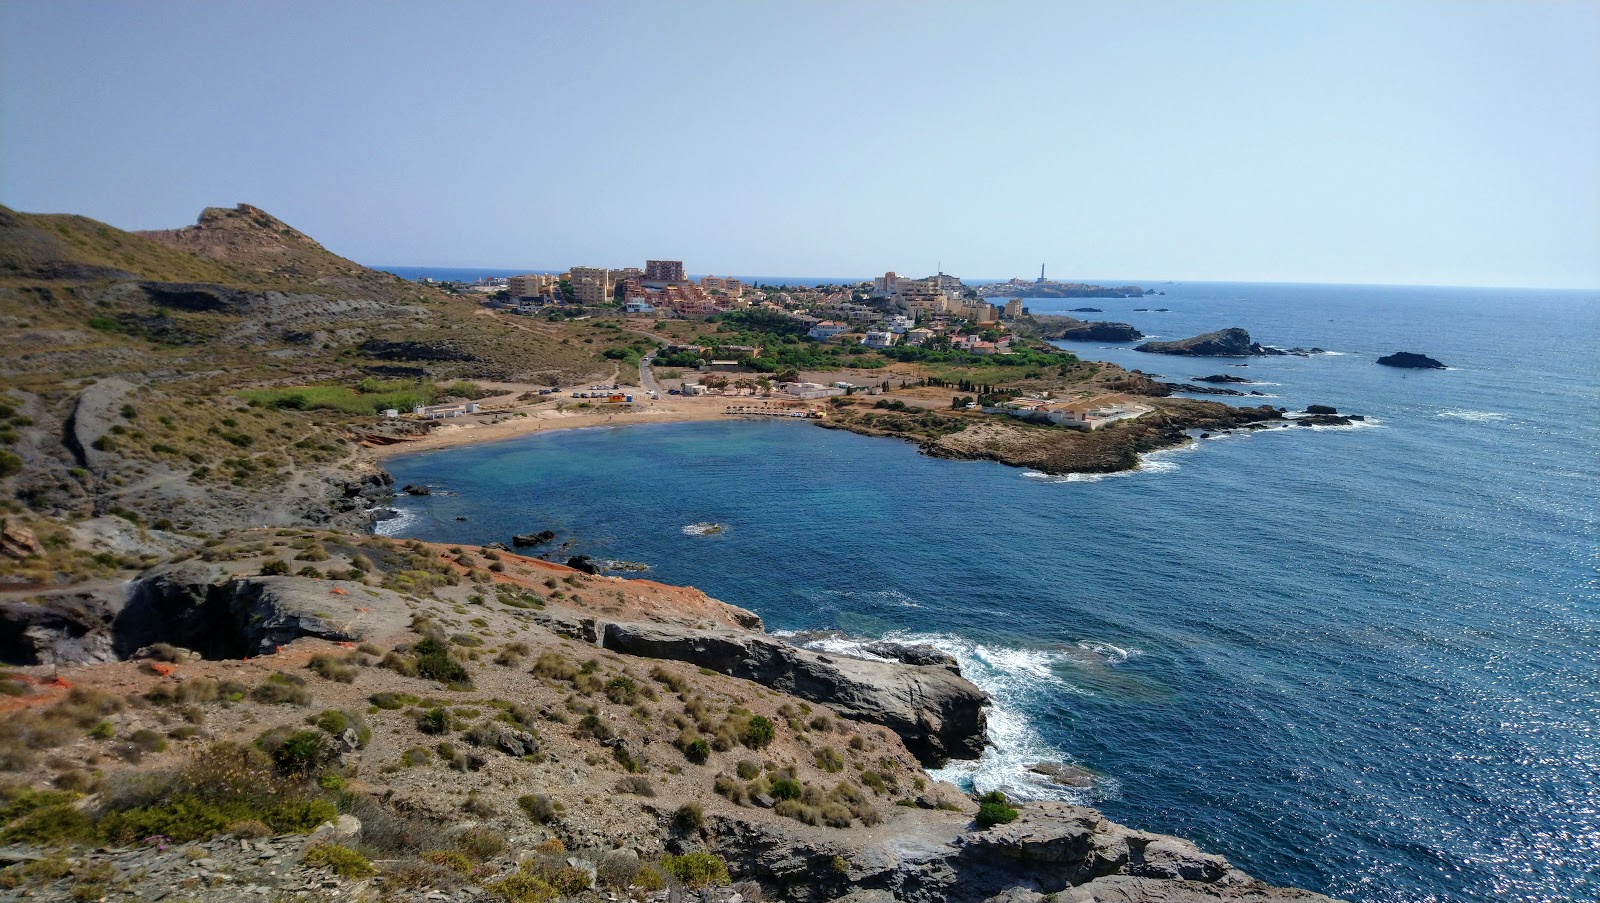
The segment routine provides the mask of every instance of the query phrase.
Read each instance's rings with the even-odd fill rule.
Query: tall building
[[[687,282],[685,275],[682,261],[662,260],[647,260],[644,276],[644,280],[648,282],[678,283]]]
[[[507,287],[511,297],[516,298],[536,298],[550,294],[556,284],[556,277],[542,274],[528,274],[510,277],[507,282]]]

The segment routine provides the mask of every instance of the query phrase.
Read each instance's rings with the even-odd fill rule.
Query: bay
[[[1166,294],[1134,299],[1027,300],[1038,314],[1089,306],[1165,339],[1239,325],[1267,345],[1324,347],[1334,354],[1225,360],[1153,356],[1122,346],[1062,343],[1074,352],[1179,379],[1219,372],[1246,377],[1275,405],[1329,404],[1370,418],[1359,428],[1302,428],[1225,436],[1149,456],[1142,471],[1117,476],[1055,478],[990,463],[926,459],[908,444],[783,422],[678,424],[581,430],[398,457],[387,463],[397,482],[434,485],[436,495],[400,499],[381,532],[451,542],[508,541],[511,533],[552,529],[592,557],[649,563],[651,579],[688,585],[759,612],[773,630],[840,629],[850,640],[886,636],[934,642],[960,656],[965,673],[994,695],[993,749],[977,766],[947,768],[943,776],[1024,796],[1072,798],[1135,826],[1187,836],[1261,878],[1364,901],[1571,900],[1600,897],[1600,457],[1600,301],[1594,292],[1216,284],[1154,285]],[[1099,776],[1088,791],[1049,786],[1025,769],[1039,760],[1070,761]],[[1424,352],[1452,366],[1445,372],[1376,367],[1376,357],[1399,350]],[[683,529],[703,521],[727,526],[712,536]]]

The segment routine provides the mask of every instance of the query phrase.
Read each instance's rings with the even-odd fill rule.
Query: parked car
[[[670,389],[668,395],[680,395],[683,393],[678,389]]]

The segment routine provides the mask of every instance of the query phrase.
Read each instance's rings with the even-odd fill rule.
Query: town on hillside
[[[1048,345],[1026,326],[1030,315],[1020,298],[985,300],[979,290],[946,273],[915,279],[890,272],[866,282],[804,286],[751,284],[733,277],[687,277],[682,260],[647,260],[643,268],[574,267],[564,272],[483,278],[473,283],[432,283],[450,292],[480,296],[484,312],[580,325],[621,327],[647,338],[632,349],[607,348],[606,357],[638,367],[638,381],[542,388],[532,397],[417,407],[408,414],[393,409],[383,412],[388,419],[440,420],[477,415],[490,418],[550,405],[629,411],[646,402],[723,401],[726,414],[827,418],[824,400],[859,393],[876,396],[894,391],[897,404],[1011,416],[1043,424],[1090,430],[1149,410],[1119,393],[1088,392],[1062,397],[1059,392],[1010,385],[1060,369],[1076,358]],[[956,374],[947,380],[895,364],[1002,367],[1017,378],[985,383]],[[887,378],[862,379],[858,373],[875,369]]]

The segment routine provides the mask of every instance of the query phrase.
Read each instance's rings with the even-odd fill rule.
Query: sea
[[[648,565],[651,579],[696,587],[761,614],[770,629],[843,652],[876,637],[930,643],[956,654],[966,675],[993,696],[991,748],[979,762],[951,764],[937,775],[973,788],[1094,805],[1124,824],[1190,838],[1259,878],[1368,903],[1600,900],[1600,292],[1360,286],[1171,283],[1140,299],[1028,299],[1032,311],[1127,322],[1156,339],[1239,326],[1265,345],[1326,349],[1310,356],[1197,359],[1135,353],[1129,344],[1060,343],[1074,353],[1178,380],[1217,373],[1240,376],[1265,397],[1240,400],[1299,410],[1315,402],[1367,418],[1353,427],[1301,427],[1219,435],[1145,456],[1140,470],[1111,476],[1053,476],[1000,464],[929,459],[910,444],[789,422],[723,422],[592,428],[390,458],[395,481],[434,486],[434,495],[401,498],[380,533],[477,544],[551,528],[572,554]],[[1088,788],[1059,787],[1029,769],[1040,762],[1070,763],[1094,776]],[[1448,370],[1404,370],[1375,365],[1377,357],[1404,349],[1437,357]]]

